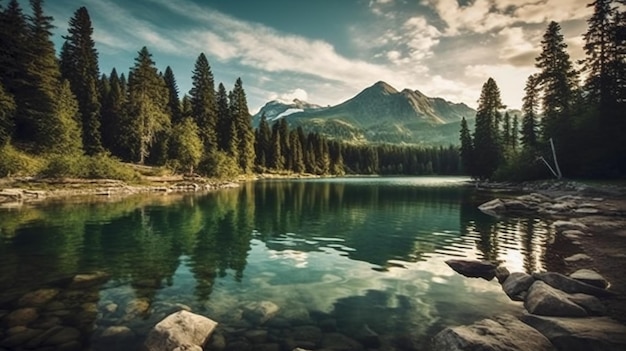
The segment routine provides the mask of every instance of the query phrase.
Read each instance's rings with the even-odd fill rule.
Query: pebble
[[[580,254],[575,254],[571,256],[564,259],[565,262],[569,263],[573,263],[583,261],[591,261],[592,259],[591,257],[585,254],[579,253]]]

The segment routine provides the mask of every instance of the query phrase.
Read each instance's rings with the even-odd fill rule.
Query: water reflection
[[[288,181],[263,181],[245,184],[240,188],[201,195],[136,196],[117,201],[60,202],[0,211],[0,309],[11,309],[17,297],[67,276],[86,271],[104,271],[112,276],[95,299],[99,312],[79,321],[66,321],[97,334],[109,325],[129,325],[139,338],[175,303],[182,303],[221,322],[241,326],[241,307],[252,301],[269,300],[280,306],[285,319],[295,318],[293,311],[304,311],[298,318],[319,313],[336,321],[338,330],[348,335],[363,332],[364,325],[380,334],[397,334],[400,339],[417,343],[445,323],[469,322],[488,313],[494,305],[507,306],[509,302],[496,285],[458,277],[442,263],[451,256],[477,258],[503,262],[511,271],[535,271],[542,268],[551,234],[545,221],[530,218],[496,219],[480,213],[475,207],[482,201],[473,191],[449,180],[445,182],[415,178],[371,178]],[[477,292],[470,307],[464,302],[467,294]]]

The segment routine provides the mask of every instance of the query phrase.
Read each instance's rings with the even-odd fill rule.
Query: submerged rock
[[[522,321],[533,327],[550,340],[559,350],[576,351],[621,351],[626,349],[626,327],[611,318],[605,317],[573,318],[563,318],[540,316],[529,314],[522,315]]]
[[[108,273],[104,272],[97,271],[97,272],[88,273],[84,274],[77,274],[72,280],[68,287],[70,289],[84,289],[96,286],[104,283],[109,280],[110,276]]]
[[[264,323],[271,319],[277,314],[279,310],[279,306],[269,301],[253,302],[244,307],[243,317],[251,323],[255,325],[259,325]]]
[[[173,350],[179,348],[181,350],[185,348],[190,349],[201,349],[210,337],[217,325],[217,323],[206,317],[202,316],[183,310],[170,315],[158,323],[149,333],[144,345],[147,351],[160,351]]]
[[[39,315],[36,309],[28,307],[30,308],[22,308],[15,310],[4,317],[2,321],[5,326],[9,328],[17,326],[25,326],[39,318]]]
[[[524,306],[530,313],[539,315],[550,316],[575,317],[583,317],[588,315],[585,309],[573,302],[569,300],[567,294],[550,286],[542,281],[536,281],[530,288],[524,302]]]
[[[488,261],[466,260],[461,260],[453,259],[445,261],[445,263],[458,273],[463,275],[467,277],[478,278],[482,278],[488,280],[492,280],[495,276],[496,266],[492,263]]]
[[[592,261],[592,258],[586,254],[578,253],[579,254],[575,254],[566,258],[564,258],[564,261],[568,263],[574,263],[584,261]]]
[[[21,297],[18,302],[18,306],[23,307],[34,307],[43,305],[49,302],[56,297],[59,293],[59,289],[41,289],[28,293]]]
[[[504,202],[500,199],[495,199],[478,206],[479,210],[489,215],[494,216],[498,216],[506,210]]]
[[[540,351],[554,351],[555,349],[548,339],[536,330],[512,316],[508,315],[502,315],[489,319],[485,319],[467,326],[448,327],[436,335],[433,340],[432,347],[432,351],[462,351],[469,350],[492,351],[523,351],[527,350]]]
[[[587,284],[595,286],[599,288],[603,289],[607,288],[609,284],[607,280],[598,273],[592,270],[586,269],[581,269],[569,275],[569,277],[580,281]]]

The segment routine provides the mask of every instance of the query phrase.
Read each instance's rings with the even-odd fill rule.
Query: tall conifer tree
[[[179,98],[179,91],[175,76],[170,66],[167,66],[163,76],[164,81],[166,86],[168,90],[168,105],[167,103],[168,113],[171,118],[172,124],[176,124],[182,122],[181,102]]]
[[[101,103],[98,88],[99,70],[97,53],[94,40],[92,39],[93,29],[89,13],[85,7],[80,7],[69,21],[68,35],[64,36],[65,42],[62,48],[60,66],[63,79],[67,79],[73,92],[77,99],[81,118],[83,144],[87,154],[92,155],[103,151],[100,129],[101,117],[100,113]]]
[[[504,106],[501,101],[500,91],[495,81],[490,77],[487,82],[483,85],[480,98],[478,104],[473,142],[475,155],[481,155],[474,158],[474,167],[475,175],[481,179],[489,179],[501,163],[503,159],[503,149],[499,139],[499,134],[496,121],[499,119],[500,111]]]
[[[203,142],[205,150],[205,154],[209,155],[217,151],[218,147],[217,129],[217,111],[215,91],[214,77],[207,59],[203,52],[197,59],[195,65],[192,78],[192,88],[189,95],[191,99],[192,115],[200,131],[200,136]]]
[[[237,135],[238,143],[238,162],[241,169],[244,173],[251,173],[253,169],[255,157],[254,140],[254,131],[252,127],[252,123],[250,114],[248,108],[246,95],[243,86],[242,80],[238,78],[235,83],[230,101],[230,108]]]

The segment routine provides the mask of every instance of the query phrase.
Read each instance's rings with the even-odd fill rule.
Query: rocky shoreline
[[[496,351],[535,350],[626,350],[626,326],[623,312],[626,308],[626,280],[621,276],[626,259],[626,204],[622,189],[616,188],[592,188],[574,183],[549,183],[549,188],[542,184],[535,184],[531,187],[521,185],[513,188],[500,185],[491,185],[486,189],[497,194],[525,193],[517,196],[507,195],[487,202],[478,207],[484,212],[493,216],[540,216],[551,220],[557,244],[567,244],[576,249],[569,254],[564,254],[558,267],[569,275],[553,272],[537,272],[530,274],[523,272],[509,273],[506,268],[490,262],[454,260],[447,262],[454,270],[469,277],[476,277],[490,280],[496,277],[501,284],[504,292],[514,301],[522,301],[523,309],[520,315],[496,315],[469,325],[448,327],[435,336],[431,346],[432,350],[492,350]]]

